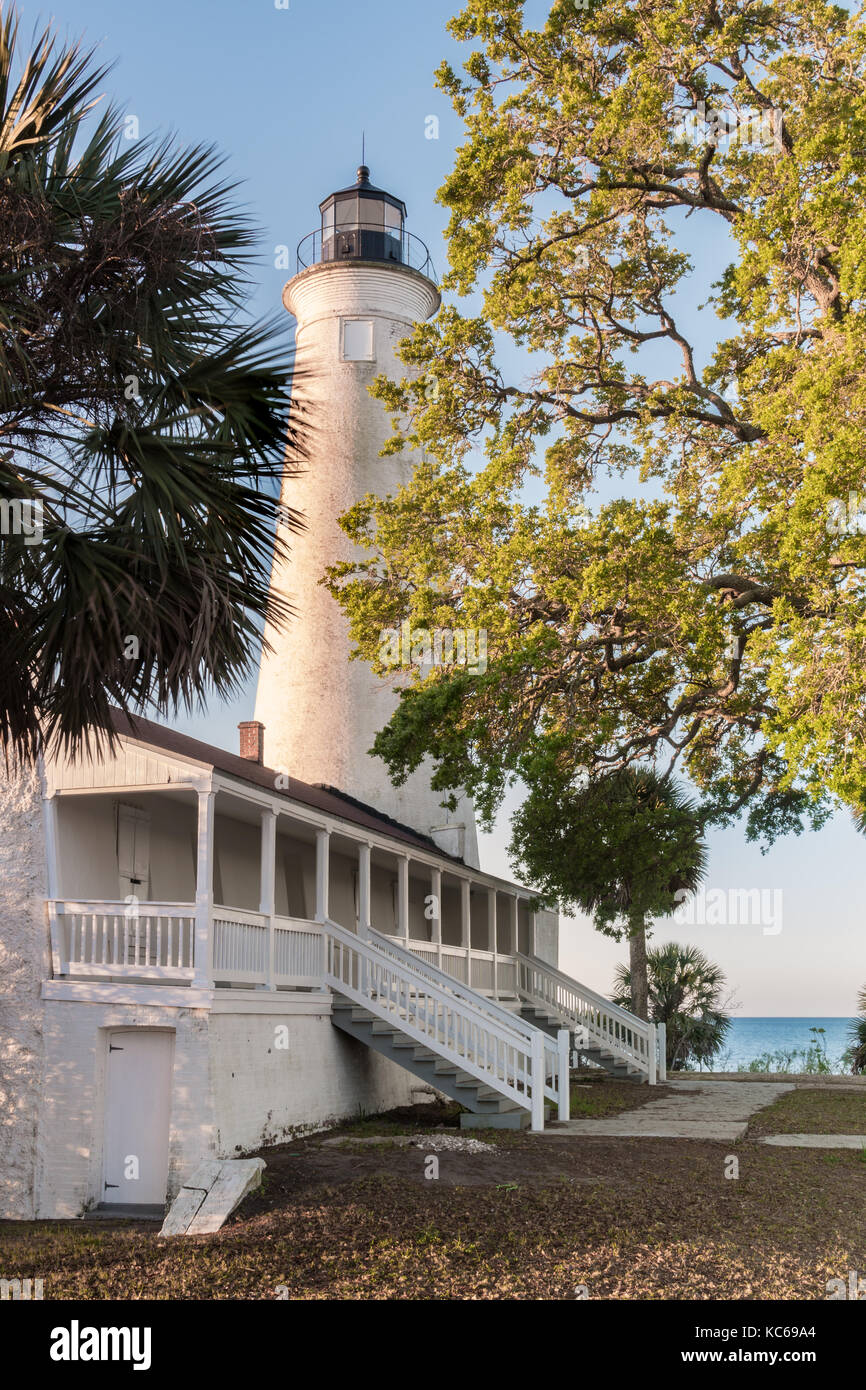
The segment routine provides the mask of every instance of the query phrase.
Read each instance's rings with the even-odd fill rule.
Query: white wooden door
[[[112,1031],[108,1036],[109,1048],[107,1062],[104,1149],[104,1184],[102,1200],[106,1204],[163,1205],[166,1199],[173,1048],[173,1034],[133,1029]]]
[[[150,817],[148,813],[134,807],[119,805],[117,811],[117,849],[120,899],[125,899],[131,896],[139,900],[146,900],[149,895],[150,857]]]

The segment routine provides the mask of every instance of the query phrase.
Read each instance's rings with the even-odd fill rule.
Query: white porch
[[[322,989],[324,973],[323,925],[329,921],[362,935],[372,927],[457,981],[488,997],[517,1001],[517,957],[536,955],[539,915],[530,910],[530,894],[427,853],[352,831],[344,824],[322,824],[263,796],[262,800],[213,783],[208,788],[60,790],[46,802],[52,894],[48,901],[54,978],[275,991]]]

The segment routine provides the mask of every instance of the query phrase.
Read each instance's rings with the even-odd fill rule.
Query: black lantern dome
[[[369,167],[361,165],[357,171],[357,180],[354,185],[331,194],[320,204],[322,261],[355,259],[404,262],[403,242],[406,208],[402,200],[371,184]]]

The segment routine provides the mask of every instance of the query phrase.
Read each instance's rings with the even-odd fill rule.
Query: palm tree
[[[0,740],[17,754],[29,757],[54,736],[74,750],[109,728],[111,704],[127,709],[191,704],[209,689],[222,696],[235,690],[252,667],[265,620],[284,621],[288,607],[270,595],[266,568],[273,545],[286,429],[296,454],[303,442],[287,393],[290,362],[275,322],[244,323],[254,231],[230,203],[231,184],[211,179],[221,160],[211,147],[179,148],[173,140],[129,140],[123,116],[114,108],[92,113],[106,69],[94,66],[93,51],[60,43],[47,28],[19,55],[15,11],[0,11],[0,638]],[[287,530],[298,526],[296,515],[283,513]]]
[[[857,1003],[859,1014],[850,1024],[848,1031],[849,1046],[846,1055],[853,1074],[866,1074],[866,985],[859,992]]]
[[[686,896],[695,891],[705,875],[707,854],[695,805],[674,783],[647,766],[622,769],[577,788],[562,784],[549,772],[537,780],[512,822],[512,852],[521,868],[545,896],[590,914],[599,930],[620,938],[624,932],[629,938],[632,1010],[641,1018],[648,1019],[646,928],[653,917],[671,915]]]
[[[649,1016],[652,1021],[666,1024],[666,1052],[668,1069],[677,1071],[691,1062],[708,1063],[720,1049],[731,1026],[730,1017],[723,1010],[726,979],[720,967],[710,961],[699,948],[670,942],[650,950],[647,954],[649,989]],[[622,1007],[632,1008],[631,972],[621,964],[616,972],[613,1000]]]

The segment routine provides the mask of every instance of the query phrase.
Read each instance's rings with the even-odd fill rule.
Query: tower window
[[[342,356],[344,361],[374,361],[373,344],[373,325],[372,320],[344,319],[342,325]]]

